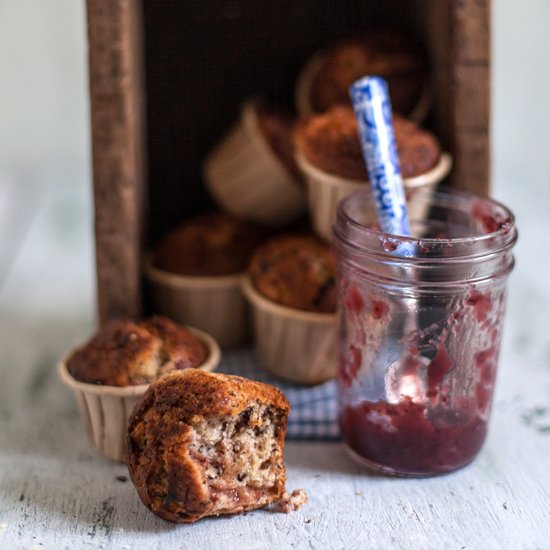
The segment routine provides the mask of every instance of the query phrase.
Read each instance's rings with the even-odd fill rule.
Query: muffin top
[[[357,122],[352,108],[347,106],[335,106],[325,113],[314,115],[303,120],[295,127],[294,138],[297,151],[309,162],[324,171],[346,178],[361,180],[369,180],[359,139]],[[402,178],[410,178],[425,173],[436,165],[441,155],[441,150],[437,140],[433,134],[401,116],[394,114],[393,123]]]
[[[271,149],[281,162],[286,169],[296,178],[300,178],[300,172],[294,159],[292,133],[296,119],[294,116],[280,108],[264,103],[259,103],[256,107],[256,112],[259,129],[264,136]]]
[[[116,386],[129,386],[149,383],[169,371],[197,367],[207,359],[208,351],[205,346],[191,331],[161,316],[155,316],[139,321],[124,319],[112,321],[98,331],[88,343],[73,352],[66,363],[68,371],[75,379],[85,383]]]
[[[258,227],[223,213],[216,213],[212,212],[198,215],[188,220],[161,240],[154,254],[153,262],[156,267],[174,273],[191,276],[218,276],[238,273],[245,270],[252,252],[262,238],[262,232]]]
[[[255,252],[251,260],[248,272],[256,289],[267,298],[275,302],[292,308],[314,312],[329,313],[336,311],[335,269],[335,261],[328,246],[312,236],[287,234],[273,238],[261,245]]]
[[[353,38],[340,42],[324,53],[322,65],[311,81],[310,100],[314,112],[323,112],[335,104],[350,104],[348,88],[355,80],[369,74],[382,76],[388,82],[392,104],[395,112],[405,115],[409,114],[418,102],[427,78],[427,65],[419,49],[412,39],[398,33],[384,32],[373,32],[366,36]]]

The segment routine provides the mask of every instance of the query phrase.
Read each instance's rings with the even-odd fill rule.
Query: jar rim
[[[486,256],[510,248],[515,244],[518,235],[513,213],[502,203],[492,198],[473,192],[440,185],[436,191],[424,188],[415,191],[414,199],[418,201],[429,201],[429,205],[456,210],[477,219],[478,228],[475,232],[471,226],[472,234],[457,236],[404,236],[385,233],[373,224],[366,225],[349,212],[360,203],[361,207],[374,209],[374,201],[370,190],[358,190],[338,203],[336,222],[332,230],[335,239],[358,250],[387,256],[396,259],[402,258],[411,261],[426,259],[434,260],[434,251],[445,248],[445,261],[461,257],[472,258],[478,256]],[[424,221],[411,219],[411,228],[416,224],[422,225],[429,219],[429,215]]]

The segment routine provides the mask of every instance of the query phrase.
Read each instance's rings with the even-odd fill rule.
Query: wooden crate
[[[313,52],[335,39],[374,25],[401,28],[421,37],[430,56],[434,78],[434,106],[428,123],[455,158],[451,184],[485,193],[489,190],[490,36],[490,0],[322,0],[155,0],[87,0],[92,131],[99,322],[121,315],[138,315],[144,311],[140,269],[142,251],[152,242],[191,213],[210,204],[200,180],[200,165],[207,151],[236,117],[241,100],[254,93],[291,103],[294,82],[301,66]]]

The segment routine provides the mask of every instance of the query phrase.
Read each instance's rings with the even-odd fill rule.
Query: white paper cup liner
[[[145,258],[144,269],[146,278],[151,284],[153,307],[155,313],[163,314],[179,323],[196,327],[213,336],[222,348],[232,347],[246,342],[249,336],[249,309],[241,289],[242,274],[204,277],[198,276],[186,276],[173,273],[156,268],[152,262],[152,257],[149,253]]]
[[[246,276],[243,280],[243,291],[252,305],[256,352],[262,367],[287,380],[302,384],[316,384],[334,378],[337,373],[337,314],[308,312],[294,309],[274,303],[261,295]]]
[[[305,193],[301,182],[288,170],[276,156],[260,130],[257,118],[255,101],[249,101],[244,104],[240,119],[208,157],[203,168],[203,176],[210,194],[221,208],[238,217],[274,227],[286,224],[298,218],[306,209]]]
[[[134,408],[149,386],[149,384],[121,387],[91,384],[78,381],[68,372],[65,359],[58,364],[58,372],[62,381],[73,390],[82,419],[86,427],[90,439],[98,451],[107,458],[119,462],[124,462],[124,450],[127,428],[127,421]],[[198,369],[209,371],[214,370],[220,362],[221,356],[220,348],[212,337],[204,332],[188,327],[208,347],[209,353],[205,362]]]
[[[317,53],[311,57],[302,69],[297,79],[294,94],[294,100],[297,113],[302,117],[307,117],[315,113],[312,107],[311,102],[311,89],[313,80],[323,65],[325,57],[322,53]]]
[[[297,112],[302,117],[306,117],[316,113],[311,104],[311,91],[313,80],[323,65],[325,57],[323,53],[317,53],[308,61],[300,73],[296,82],[294,96],[294,100]],[[407,118],[421,124],[426,118],[429,112],[433,102],[430,80],[428,78],[416,105],[411,112],[407,114]]]
[[[332,227],[336,217],[337,203],[359,189],[365,188],[368,183],[364,181],[345,178],[331,174],[315,167],[298,153],[296,157],[298,164],[305,176],[308,195],[308,201],[311,219],[314,230],[320,237],[327,241],[332,240]],[[416,177],[404,179],[404,183],[407,200],[407,211],[410,219],[421,219],[426,215],[427,201],[415,201],[415,191],[419,188],[432,190],[449,174],[452,164],[452,157],[447,153],[442,153],[438,163],[429,171]],[[376,223],[376,219],[372,219],[372,223]]]

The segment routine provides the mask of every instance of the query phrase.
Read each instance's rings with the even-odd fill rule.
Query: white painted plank
[[[71,394],[57,380],[54,367],[56,357],[90,328],[79,322],[17,322],[0,319],[2,354],[0,396],[0,548],[188,548],[223,549],[286,548],[409,548],[428,549],[451,548],[516,549],[549,548],[550,534],[550,411],[546,406],[550,392],[549,370],[540,364],[522,365],[508,361],[503,363],[488,441],[479,458],[470,466],[451,475],[423,480],[394,479],[369,475],[347,457],[338,444],[292,442],[287,448],[288,487],[305,487],[311,501],[299,512],[287,515],[260,510],[243,516],[205,520],[190,526],[173,526],[156,518],[142,506],[130,481],[117,481],[117,476],[126,475],[124,466],[112,464],[95,454],[83,432]]]

